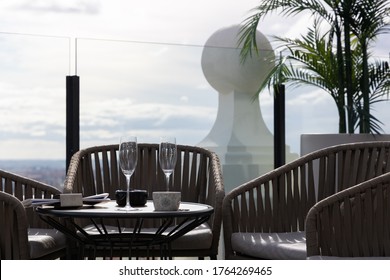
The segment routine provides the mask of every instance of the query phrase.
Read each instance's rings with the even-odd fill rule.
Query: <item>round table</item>
[[[163,259],[171,258],[170,254],[172,241],[182,236],[208,220],[214,210],[211,206],[203,204],[186,202],[181,202],[179,210],[175,211],[155,211],[152,201],[147,201],[146,205],[129,210],[125,210],[117,205],[115,201],[110,200],[93,205],[85,205],[80,208],[58,208],[51,206],[42,206],[35,208],[43,220],[65,234],[77,243],[77,258],[92,258],[101,257],[105,258],[124,257],[128,258],[143,256],[149,258],[152,252],[159,251],[159,256]],[[144,221],[149,219],[157,220],[158,226],[150,228],[144,226]],[[133,221],[133,226],[125,229],[121,224],[121,222],[130,219]],[[81,226],[79,223],[80,219],[87,219],[91,222],[89,226]],[[108,218],[111,222],[116,220],[116,225],[105,223]],[[75,258],[74,251],[70,258]],[[107,253],[102,254],[103,251]]]

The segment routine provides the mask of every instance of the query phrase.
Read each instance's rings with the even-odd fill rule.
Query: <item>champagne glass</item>
[[[127,137],[121,137],[120,141],[119,150],[120,167],[122,171],[126,178],[127,185],[126,204],[123,210],[129,210],[133,208],[130,205],[130,179],[136,167],[138,158],[137,155],[138,151],[137,144],[137,138],[133,136]]]
[[[177,154],[176,140],[175,137],[163,137],[160,139],[159,152],[159,160],[161,168],[165,174],[166,178],[166,189],[168,192],[169,188],[170,176],[172,174],[176,164]]]

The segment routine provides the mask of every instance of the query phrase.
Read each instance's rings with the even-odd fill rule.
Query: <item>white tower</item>
[[[259,54],[247,59],[244,64],[240,61],[240,50],[237,46],[240,26],[236,25],[218,30],[208,39],[203,50],[201,63],[204,75],[209,83],[219,94],[219,106],[216,120],[210,132],[198,145],[207,148],[216,152],[220,158],[224,176],[225,190],[229,191],[233,188],[268,171],[273,168],[273,136],[266,126],[262,117],[258,100],[254,100],[255,94],[265,77],[269,72],[274,61],[274,52],[267,38],[261,33],[257,31],[257,42]],[[289,150],[286,146],[286,158],[289,159]]]

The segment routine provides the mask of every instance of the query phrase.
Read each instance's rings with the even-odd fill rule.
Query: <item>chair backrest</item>
[[[218,156],[213,152],[200,147],[177,144],[177,162],[171,180],[171,190],[182,192],[182,201],[204,203],[214,207],[214,213],[209,221],[215,240],[219,239],[222,216],[222,202],[224,195],[224,190],[222,178],[222,173]],[[82,193],[84,196],[107,192],[111,199],[115,199],[115,190],[120,189],[126,189],[125,178],[120,169],[118,152],[119,144],[92,147],[81,150],[72,156],[64,186],[64,192]],[[131,189],[147,189],[150,200],[153,191],[166,190],[165,176],[159,165],[159,145],[154,143],[138,143],[138,160],[136,169],[131,178]],[[218,241],[212,246],[218,246]]]
[[[51,198],[55,195],[62,193],[60,190],[52,186],[26,177],[2,170],[0,170],[0,191],[2,191],[12,195],[22,201],[29,198]],[[26,211],[29,227],[42,228],[50,228],[50,226],[45,222],[34,212],[33,208],[27,208]]]
[[[24,205],[15,197],[0,190],[0,259],[5,260],[19,260],[30,259],[30,254],[27,229],[28,229],[28,223]]]
[[[233,232],[286,232],[304,230],[306,215],[310,208],[319,201],[333,194],[357,184],[390,171],[390,142],[364,142],[362,143],[346,144],[325,148],[306,155],[242,185],[232,190],[225,198],[223,212],[226,217],[226,227],[231,227]]]
[[[312,207],[307,215],[306,226],[306,234],[307,256],[366,257],[390,257],[390,172],[369,180],[324,199]]]

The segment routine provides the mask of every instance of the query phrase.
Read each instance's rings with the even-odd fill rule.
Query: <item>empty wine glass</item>
[[[177,154],[176,140],[175,137],[163,137],[160,139],[159,152],[159,160],[161,168],[165,174],[166,178],[166,188],[167,192],[169,190],[170,176],[172,174],[176,164]]]
[[[130,179],[135,170],[137,163],[137,159],[138,159],[137,155],[138,151],[137,146],[137,138],[133,136],[127,137],[121,137],[120,141],[119,150],[120,167],[122,171],[126,178],[127,188],[126,201],[126,205],[123,210],[129,210],[133,208],[130,205]]]

